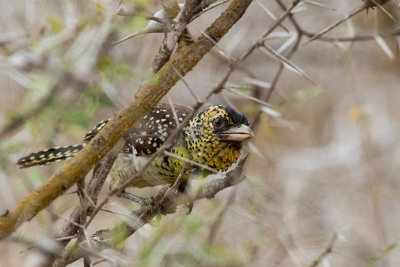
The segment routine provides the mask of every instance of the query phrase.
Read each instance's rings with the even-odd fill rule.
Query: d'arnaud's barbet
[[[146,187],[164,184],[173,184],[182,170],[186,162],[195,162],[199,164],[190,164],[189,168],[185,167],[185,172],[182,177],[183,182],[187,180],[192,172],[200,171],[203,176],[209,175],[211,169],[218,171],[225,171],[238,159],[244,142],[253,136],[253,131],[249,128],[249,124],[245,115],[238,112],[230,106],[214,105],[196,114],[191,118],[176,142],[168,151],[177,157],[164,154],[156,158],[140,177],[135,178],[129,185],[133,187]],[[170,104],[159,104],[139,121],[135,125],[132,129],[124,138],[126,142],[124,148],[118,156],[110,172],[110,190],[117,188],[135,174],[149,159],[191,111],[190,107],[179,105],[173,105],[174,111]],[[81,144],[53,148],[31,154],[18,160],[17,164],[22,168],[45,164],[73,157],[108,123],[109,119],[97,124],[95,128],[86,134]],[[190,160],[182,161],[182,157]],[[205,165],[209,168],[201,168]]]

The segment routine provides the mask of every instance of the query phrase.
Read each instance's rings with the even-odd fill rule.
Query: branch
[[[87,194],[91,200],[94,206],[97,202],[98,195],[116,158],[122,149],[123,143],[122,138],[120,141],[104,159],[97,164],[94,170],[92,178],[88,185]],[[69,217],[65,224],[59,231],[56,235],[56,239],[63,239],[59,243],[60,246],[64,246],[70,241],[62,238],[69,236],[73,236],[79,229],[80,215],[83,211],[81,206],[77,206]],[[87,209],[88,215],[90,216],[93,210],[93,206],[89,206]]]
[[[380,33],[376,33],[368,35],[357,35],[350,37],[326,37],[322,36],[316,39],[316,40],[328,42],[348,42],[361,41],[365,41],[376,40],[377,35],[378,36],[384,38],[388,38],[400,35],[400,27],[389,31],[385,31]],[[316,34],[302,30],[302,33],[307,36],[310,37],[314,36]]]
[[[312,41],[321,37],[321,36],[335,28],[342,23],[352,17],[356,15],[364,10],[368,8],[368,4],[364,4],[364,5],[358,8],[352,12],[344,18],[334,23],[326,28],[320,32],[316,34],[309,39],[306,44],[310,43]]]
[[[314,260],[310,266],[311,267],[316,267],[331,253],[336,242],[338,237],[337,233],[334,233],[325,249],[324,249],[318,257],[318,258]]]
[[[182,76],[191,70],[214,45],[208,38],[203,35],[189,45],[184,47],[174,54],[166,64],[150,79],[144,84],[136,94],[134,99],[128,107],[121,110],[87,146],[75,157],[69,161],[47,181],[18,202],[15,206],[3,212],[0,219],[0,239],[7,237],[13,232],[24,222],[32,219],[37,213],[43,209],[77,182],[83,180],[86,175],[99,161],[103,157],[111,150],[115,143],[131,129],[135,122],[147,114],[180,78],[174,69],[177,69]],[[217,43],[241,17],[244,13],[252,1],[250,0],[235,0],[231,4],[207,30],[205,33]]]
[[[164,3],[164,9],[166,13],[171,13],[169,19],[176,17],[175,21],[171,21],[170,25],[169,30],[157,54],[153,63],[152,68],[153,72],[158,71],[168,60],[178,40],[193,16],[201,10],[201,5],[198,3],[203,1],[199,0],[188,0],[185,5],[183,9],[177,16],[172,12],[167,12],[169,10],[173,10],[173,3],[171,8],[165,8],[168,6]],[[174,1],[172,2],[176,5],[179,11],[179,5]],[[171,1],[162,1],[167,3]]]

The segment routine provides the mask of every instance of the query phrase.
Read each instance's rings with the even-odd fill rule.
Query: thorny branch
[[[182,10],[176,16],[176,12],[179,7],[176,1],[170,1],[166,0],[168,1],[163,1],[164,5],[164,9],[167,14],[171,14],[168,19],[169,19],[168,23],[169,29],[166,34],[166,37],[163,42],[153,62],[152,68],[153,72],[157,71],[166,63],[170,56],[181,35],[185,29],[187,25],[195,14],[200,12],[203,8],[207,7],[206,1],[192,0],[188,0]]]
[[[344,22],[365,10],[376,7],[380,9],[384,10],[381,6],[382,5],[389,1],[387,0],[378,1],[372,0],[363,0],[365,3],[346,16],[342,19],[336,22],[317,33],[313,33],[305,29],[299,25],[291,14],[290,18],[295,27],[297,32],[306,36],[310,38],[307,43],[316,40],[331,42],[349,42],[360,41],[375,40],[377,35],[378,36],[385,38],[396,36],[400,34],[400,29],[398,28],[387,32],[379,33],[375,33],[368,35],[363,35],[348,37],[326,37],[322,35],[324,35],[338,26]],[[276,0],[280,7],[284,8],[284,5],[281,0]],[[391,16],[385,9],[384,14]]]

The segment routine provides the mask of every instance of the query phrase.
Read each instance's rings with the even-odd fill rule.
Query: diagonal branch
[[[169,31],[166,36],[159,50],[153,63],[152,68],[153,72],[158,71],[168,60],[172,52],[180,37],[184,31],[187,25],[195,14],[201,11],[202,7],[201,0],[188,0],[183,8],[179,13],[174,20],[169,23]],[[165,8],[166,4],[164,4],[164,9],[167,11],[174,8]],[[176,5],[179,10],[179,7],[175,1],[173,1]],[[171,14],[170,19],[171,17],[176,14]],[[163,1],[168,3],[169,1]]]

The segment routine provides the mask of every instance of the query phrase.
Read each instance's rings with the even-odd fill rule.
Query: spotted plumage
[[[20,168],[25,168],[37,165],[46,165],[58,161],[68,159],[76,155],[86,144],[76,144],[78,145],[73,145],[61,147],[56,147],[45,150],[30,154],[18,160],[17,164],[18,164]]]
[[[82,142],[84,143],[88,143],[107,123],[112,119],[110,118],[108,118],[108,119],[100,121],[96,126],[85,135]]]
[[[189,164],[182,177],[185,181],[195,169],[206,175],[213,171],[226,171],[239,157],[243,143],[253,135],[246,117],[229,106],[217,105],[208,107],[203,111],[193,116],[177,139],[174,146],[169,149],[168,153],[155,158],[151,164],[140,177],[135,178],[129,185],[135,187],[145,187],[173,183],[182,171],[185,164]],[[110,189],[112,190],[122,185],[148,162],[149,158],[155,153],[177,127],[192,111],[191,107],[177,105],[159,104],[140,120],[125,137],[125,146],[117,158],[110,172]],[[95,128],[88,132],[83,139],[82,144],[51,149],[31,154],[19,160],[18,165],[23,168],[38,165],[43,165],[55,161],[69,158],[75,155],[108,123],[109,119],[97,124]]]
[[[191,111],[190,107],[179,105],[174,105],[174,111],[169,104],[158,104],[156,108],[151,111],[138,122],[129,134],[124,137],[126,141],[126,147],[135,148],[137,156],[147,156],[153,154],[165,141],[168,137],[185,118]]]
[[[191,120],[188,127],[192,131],[185,131],[185,138],[189,151],[196,151],[197,153],[192,154],[194,160],[198,162],[206,165],[219,171],[225,171],[235,162],[239,155],[242,147],[242,142],[224,142],[222,136],[225,131],[232,127],[240,125],[249,125],[247,118],[243,114],[239,113],[229,106],[225,107],[221,105],[216,106],[212,106],[200,113]]]
[[[83,149],[86,145],[111,119],[110,118],[100,122],[84,136],[81,144],[65,146],[63,147],[56,147],[41,151],[29,154],[29,155],[19,159],[17,163],[20,168],[25,168],[38,165],[40,166],[49,164],[53,162],[64,160],[75,156],[79,151]]]

